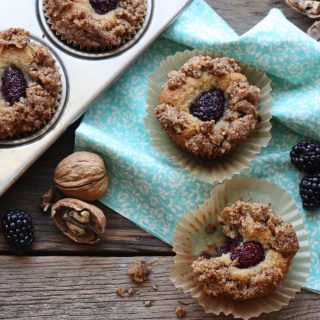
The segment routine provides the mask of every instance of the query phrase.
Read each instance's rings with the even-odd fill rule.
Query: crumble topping
[[[49,18],[49,22],[53,30],[64,39],[73,44],[90,49],[100,49],[116,47],[122,44],[125,40],[136,32],[140,27],[144,20],[146,9],[146,4],[145,0],[119,0],[116,9],[102,15],[96,13],[90,4],[88,0],[45,0],[44,3],[46,14]]]

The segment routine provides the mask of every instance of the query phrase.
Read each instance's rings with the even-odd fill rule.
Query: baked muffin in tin
[[[53,31],[64,40],[73,45],[88,50],[105,50],[120,46],[132,37],[141,26],[145,17],[147,6],[146,0],[44,0],[44,10],[50,26]]]
[[[49,121],[55,113],[59,101],[61,89],[60,73],[58,72],[55,61],[47,48],[37,43],[30,41],[28,32],[22,29],[16,28],[13,28],[0,32],[0,134],[0,140],[6,140],[27,135],[39,129]]]

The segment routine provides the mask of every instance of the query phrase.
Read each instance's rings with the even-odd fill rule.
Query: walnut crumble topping
[[[61,37],[69,42],[84,48],[93,49],[100,49],[116,47],[120,45],[128,38],[136,32],[140,27],[144,20],[146,9],[146,0],[119,0],[116,8],[105,14],[97,14],[88,0],[45,0],[44,3],[46,14],[49,18],[51,28],[57,32]]]
[[[171,71],[168,75],[168,80],[160,94],[160,103],[155,109],[155,113],[163,128],[174,142],[183,149],[194,155],[211,159],[229,153],[240,144],[247,140],[257,127],[258,118],[257,104],[260,98],[260,89],[249,84],[247,79],[240,71],[240,67],[234,59],[228,57],[214,58],[207,56],[195,56],[188,61],[177,71]],[[197,98],[212,88],[216,88],[222,90],[226,99],[226,110],[220,120],[203,121],[191,114],[190,107]]]

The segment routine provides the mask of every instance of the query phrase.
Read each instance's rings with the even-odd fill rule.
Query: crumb
[[[131,277],[133,281],[140,284],[146,281],[148,277],[149,271],[147,265],[144,261],[140,260],[137,260],[129,265],[128,269],[128,273]]]
[[[186,312],[184,308],[180,306],[178,307],[177,307],[175,311],[177,318],[184,318],[186,316]]]
[[[116,291],[116,293],[119,297],[124,298],[125,294],[125,292],[124,288],[118,288]]]
[[[149,300],[147,301],[145,301],[144,304],[145,307],[151,307],[152,306],[152,302]]]
[[[139,294],[140,293],[139,290],[133,288],[129,288],[128,291],[128,295],[131,296],[135,294]]]
[[[205,229],[205,232],[208,234],[212,234],[216,231],[217,227],[216,224],[212,223],[208,223],[208,224]]]
[[[182,301],[178,301],[179,304],[187,306],[188,305],[190,304]]]
[[[154,284],[152,287],[154,291],[157,291],[158,290],[158,286]]]

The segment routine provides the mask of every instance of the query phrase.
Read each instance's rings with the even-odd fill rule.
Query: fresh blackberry
[[[31,247],[34,240],[34,230],[32,220],[30,215],[26,211],[19,209],[9,211],[2,217],[1,222],[3,232],[6,240],[12,249],[18,253],[22,253]]]
[[[193,116],[203,121],[209,121],[213,120],[217,122],[223,115],[225,108],[225,103],[226,99],[222,90],[215,88],[214,89],[204,92],[197,99],[190,107],[190,111]]]
[[[240,244],[237,248],[233,248],[231,251],[231,259],[233,260],[238,259],[239,267],[242,268],[246,268],[257,265],[259,263],[265,258],[264,251],[264,250],[261,244],[257,242],[253,241],[248,241],[250,242],[244,242]]]
[[[302,202],[303,208],[307,210],[318,208],[320,207],[320,173],[318,174],[306,176],[302,179],[299,186],[300,190],[300,194]]]
[[[26,93],[27,83],[21,70],[15,67],[11,67],[13,68],[9,68],[5,69],[2,78],[2,82],[1,91],[4,98],[10,105],[12,105],[20,100],[21,97],[26,97]]]
[[[93,8],[97,14],[102,15],[103,15],[117,8],[118,0],[90,0],[90,3]]]
[[[298,170],[306,172],[311,174],[320,172],[320,145],[317,144],[310,141],[303,141],[292,147],[290,154],[291,161]]]

